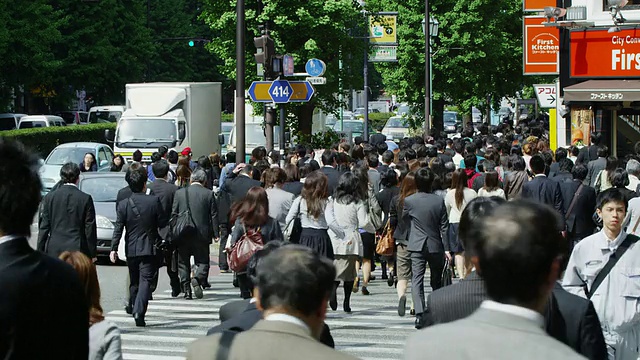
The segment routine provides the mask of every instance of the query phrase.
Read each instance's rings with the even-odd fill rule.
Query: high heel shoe
[[[349,313],[353,312],[352,311],[350,307],[350,306],[349,302],[345,301],[343,303],[343,308],[344,312]]]
[[[357,293],[359,289],[360,280],[359,277],[356,277],[356,279],[354,283],[352,291],[353,293]]]
[[[334,292],[334,294],[331,298],[329,302],[330,308],[334,311],[338,310],[337,309],[337,297]]]

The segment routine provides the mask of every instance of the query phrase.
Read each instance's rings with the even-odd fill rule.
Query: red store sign
[[[640,29],[626,29],[610,34],[606,28],[605,29],[591,30],[572,31],[570,35],[570,77],[597,78],[633,78],[640,77]]]

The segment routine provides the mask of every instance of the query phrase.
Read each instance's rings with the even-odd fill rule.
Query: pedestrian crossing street
[[[205,336],[208,329],[219,324],[218,313],[220,307],[227,302],[239,299],[239,289],[232,286],[232,274],[222,274],[209,277],[212,288],[205,290],[203,299],[185,300],[180,297],[171,299],[170,291],[153,293],[154,300],[150,301],[146,319],[146,328],[137,328],[132,317],[122,309],[109,312],[105,318],[115,323],[121,329],[123,358],[127,360],[178,360],[185,359],[187,345],[199,337]],[[365,360],[392,359],[402,359],[404,343],[414,331],[414,317],[409,315],[410,294],[408,294],[406,317],[398,317],[397,312],[397,295],[394,287],[388,287],[386,280],[381,280],[381,274],[378,270],[373,273],[378,278],[369,284],[370,295],[352,294],[351,301],[352,314],[347,314],[342,311],[343,290],[341,286],[338,291],[338,311],[329,310],[326,322],[329,326],[336,345],[336,349]]]

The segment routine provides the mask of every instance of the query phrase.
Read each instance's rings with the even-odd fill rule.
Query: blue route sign
[[[293,89],[290,84],[288,80],[276,80],[278,81],[273,81],[269,89],[269,93],[274,103],[288,103],[293,93]]]
[[[308,75],[312,77],[318,77],[322,76],[325,72],[326,68],[326,64],[321,60],[313,58],[308,60],[305,66],[305,69]]]
[[[271,102],[273,101],[270,95],[270,91],[269,90],[271,86],[272,82],[270,81],[254,81],[250,86],[247,92],[252,101],[257,102]]]

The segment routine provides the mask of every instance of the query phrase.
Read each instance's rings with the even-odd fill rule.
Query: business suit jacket
[[[583,182],[583,184],[590,186],[594,189],[597,180],[598,174],[605,169],[606,165],[606,158],[601,157],[591,161],[587,164],[588,171],[587,176]]]
[[[235,177],[225,185],[226,189],[230,196],[232,206],[236,202],[242,200],[247,193],[248,193],[249,189],[256,186],[260,188],[261,184],[260,181],[251,178],[242,174]]]
[[[89,319],[85,293],[74,269],[61,261],[33,250],[24,237],[0,244],[0,330],[0,359],[63,359],[84,360],[88,358],[89,331],[88,327]]]
[[[550,337],[538,324],[531,320],[505,312],[480,308],[469,317],[449,323],[424,329],[411,336],[405,348],[405,359],[409,360],[418,359],[424,359],[425,353],[435,359],[443,358],[460,359],[481,359],[556,360],[575,360],[584,358],[566,345]]]
[[[449,162],[453,162],[452,156],[448,155],[444,153],[438,153],[437,156],[442,162],[444,164],[448,163]]]
[[[63,185],[58,189],[46,195],[43,201],[39,222],[39,229],[37,249],[57,258],[63,251],[80,251],[90,258],[96,257],[97,249],[97,234],[95,208],[91,196],[81,191],[75,185]]]
[[[158,229],[163,228],[167,226],[168,218],[162,209],[162,205],[159,198],[154,195],[146,195],[142,193],[133,193],[131,197],[139,214],[139,217],[127,199],[120,202],[117,206],[117,218],[113,234],[111,250],[116,252],[125,226],[127,231],[125,235],[125,251],[126,257],[151,256],[156,254],[156,250],[155,246],[160,240]]]
[[[424,314],[424,321],[426,326],[437,324],[450,322],[467,317],[477,310],[482,302],[488,298],[484,281],[477,273],[476,271],[472,271],[466,278],[455,284],[443,287],[434,291],[428,296],[426,304],[426,310]]]
[[[591,301],[576,295],[570,293],[563,289],[561,285],[556,283],[550,300],[547,306],[545,317],[547,319],[545,328],[548,334],[571,347],[577,352],[592,360],[607,359],[607,351],[601,325],[594,307]]]
[[[309,360],[324,360],[328,359],[345,360],[357,359],[350,355],[339,352],[321,343],[316,339],[305,333],[301,327],[287,322],[260,320],[248,330],[236,335],[231,346],[228,359],[233,360],[258,359],[265,360],[298,360],[302,358]],[[221,334],[217,333],[197,340],[188,345],[187,360],[208,360],[214,357],[218,350]]]
[[[265,190],[268,198],[269,210],[269,216],[277,220],[280,225],[280,228],[283,229],[286,227],[286,217],[292,205],[295,196],[289,192],[277,187],[273,187]]]
[[[369,182],[373,188],[374,194],[376,194],[380,191],[381,183],[381,174],[375,169],[369,169],[368,172],[368,176]]]
[[[399,200],[399,195],[393,197],[391,201],[391,205],[389,215],[390,226],[394,229],[393,236],[398,244],[408,245],[409,234],[411,226],[411,217],[404,217],[403,214],[404,207],[400,207]]]
[[[545,176],[536,176],[531,180],[523,184],[522,195],[521,193],[522,198],[532,200],[542,204],[545,204],[553,207],[560,215],[564,216],[564,211],[562,194],[560,189],[560,185],[556,182],[551,180]]]
[[[571,173],[570,172],[562,171],[557,171],[553,177],[550,177],[550,179],[559,183],[569,181],[569,182],[573,181],[573,177]],[[564,201],[564,196],[563,199]]]
[[[320,169],[320,173],[321,172],[327,176],[328,180],[328,188],[329,194],[331,197],[334,193],[336,188],[337,188],[339,179],[341,175],[341,173],[337,170],[334,168],[325,166]]]
[[[300,195],[303,188],[304,184],[299,181],[291,181],[293,182],[288,182],[283,185],[282,189],[293,194],[294,196],[298,196]]]
[[[385,135],[381,133],[374,133],[376,134],[371,134],[369,137],[369,143],[374,146],[375,146],[378,144],[384,143],[387,140],[386,135]]]
[[[247,330],[253,327],[258,321],[262,320],[262,312],[256,308],[255,303],[250,303],[250,299],[233,301],[224,305],[220,309],[219,316],[222,323],[208,330],[207,335],[211,335],[230,330],[240,332]],[[329,347],[334,348],[335,344],[329,329],[325,322],[321,337],[319,341]]]
[[[128,186],[126,186],[118,191],[117,197],[116,200],[116,208],[121,201],[124,200],[128,199],[133,193],[130,187]]]
[[[192,217],[199,234],[198,238],[195,241],[210,243],[212,242],[213,237],[218,237],[218,207],[213,192],[196,182],[187,188],[179,189],[175,194],[173,204],[172,215],[176,215],[188,210],[187,209],[186,197],[187,191],[189,196],[189,204]]]
[[[169,183],[163,179],[156,179],[153,183],[149,185],[150,195],[154,195],[158,197],[162,206],[163,215],[167,218],[170,218],[175,194],[179,188],[175,185]],[[166,240],[168,236],[170,229],[168,222],[166,226],[158,230],[161,238]]]
[[[449,225],[447,211],[442,197],[428,193],[419,192],[404,199],[404,209],[402,217],[411,224],[409,232],[408,250],[420,252],[426,250],[430,253],[441,253],[449,250],[448,229]]]
[[[593,145],[590,146],[581,148],[576,160],[576,164],[588,164],[590,161],[598,159],[597,151],[599,146]]]
[[[588,186],[583,186],[572,210],[570,214],[567,214],[570,205],[581,183],[579,180],[573,181],[560,183],[563,200],[564,212],[566,216],[567,231],[580,239],[593,234],[595,228],[595,224],[592,219],[596,206],[596,194],[594,189]]]
[[[549,172],[548,177],[550,178],[554,178],[559,172],[559,165],[557,162],[553,162],[549,167]]]

